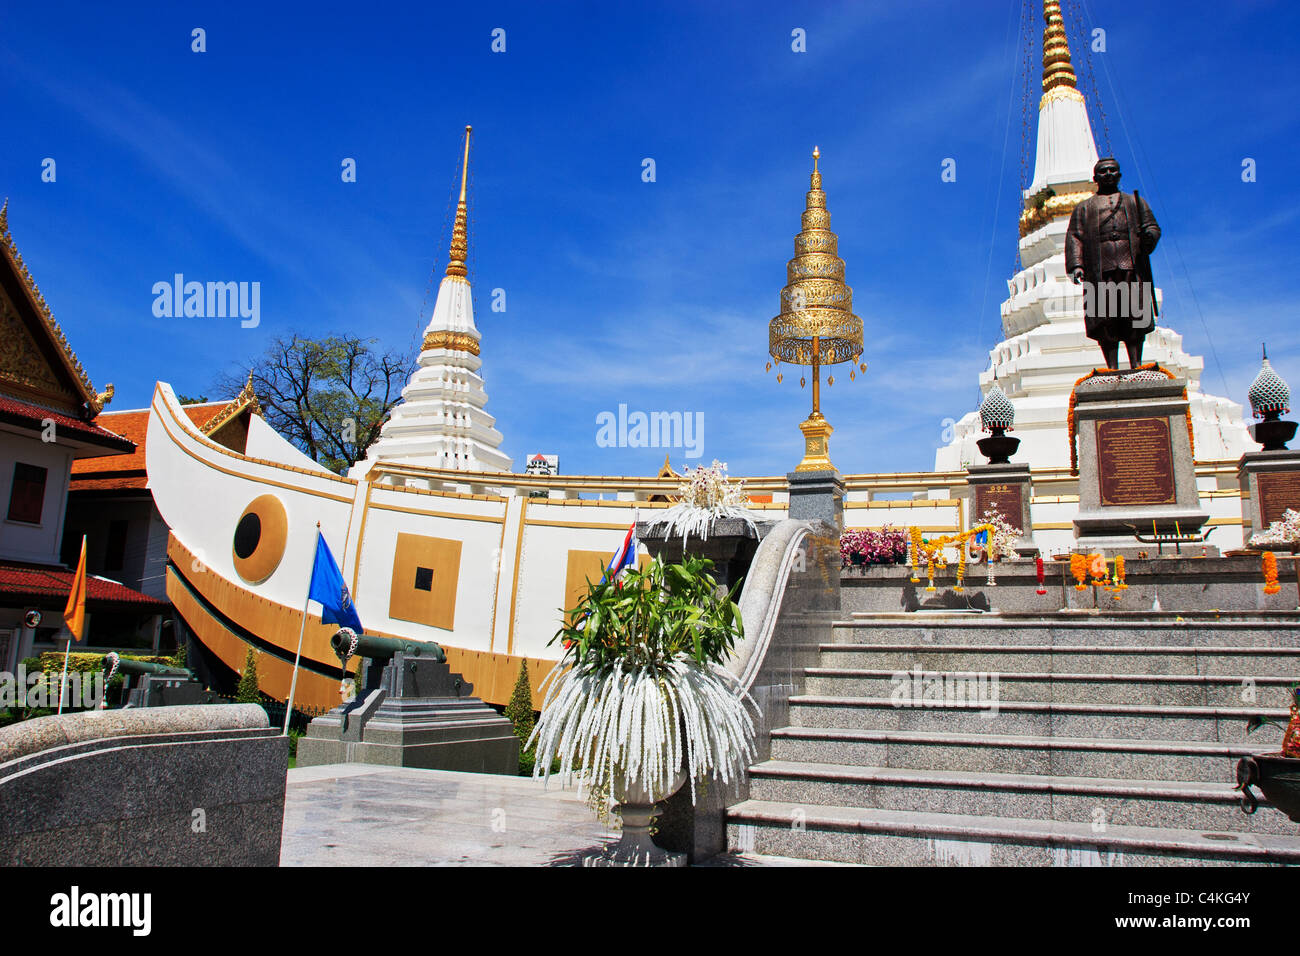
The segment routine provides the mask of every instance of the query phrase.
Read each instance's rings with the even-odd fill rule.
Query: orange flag
[[[64,614],[65,623],[75,639],[80,642],[84,634],[86,587],[86,537],[83,535],[80,557]]]

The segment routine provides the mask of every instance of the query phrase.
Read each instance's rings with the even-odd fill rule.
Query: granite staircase
[[[1300,863],[1300,826],[1262,801],[1255,815],[1242,814],[1235,786],[1235,763],[1241,755],[1278,749],[1280,733],[1269,727],[1245,738],[1248,715],[1287,716],[1288,686],[1300,677],[1300,615],[1269,612],[1179,617],[1173,614],[970,614],[966,613],[858,614],[835,625],[815,667],[806,668],[803,691],[790,699],[789,726],[772,731],[769,758],[751,768],[749,799],[727,810],[728,844],[741,852],[884,865],[1201,865]],[[933,678],[947,674],[946,695]]]

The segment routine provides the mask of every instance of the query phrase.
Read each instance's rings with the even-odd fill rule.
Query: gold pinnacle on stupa
[[[472,126],[466,125],[465,130],[464,152],[460,193],[454,221],[452,238],[449,253],[449,258],[445,274],[463,278],[467,276],[466,262],[468,254],[467,231],[467,188],[468,158]]]
[[[783,362],[812,367],[812,413],[800,426],[805,442],[805,455],[795,471],[835,470],[828,456],[828,439],[833,429],[820,410],[820,368],[847,362],[859,363],[863,347],[863,320],[852,313],[852,290],[844,283],[845,265],[837,253],[837,237],[830,229],[830,219],[819,166],[820,150],[813,148],[814,165],[799,234],[794,238],[795,254],[787,265],[787,283],[781,292],[780,313],[769,323],[769,351],[778,366]],[[834,384],[833,374],[827,384]],[[865,373],[865,364],[858,366]]]

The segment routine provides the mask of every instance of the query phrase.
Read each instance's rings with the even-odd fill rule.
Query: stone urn
[[[682,867],[686,865],[686,854],[667,851],[656,845],[650,832],[652,821],[663,813],[661,803],[677,792],[686,782],[686,773],[680,770],[670,781],[667,790],[653,794],[639,781],[625,781],[614,787],[615,812],[620,816],[622,823],[622,834],[618,843],[599,854],[586,857],[582,865],[593,867]]]
[[[1292,821],[1300,823],[1300,758],[1288,757],[1280,753],[1246,756],[1238,762],[1237,772],[1238,789],[1242,790],[1241,802],[1242,810],[1248,814],[1254,814],[1258,801],[1250,788],[1258,787],[1262,794],[1274,807],[1287,815]]]
[[[652,526],[644,521],[637,523],[637,537],[652,555],[668,563],[679,563],[689,554],[710,559],[714,562],[712,574],[717,582],[729,589],[747,574],[761,539],[776,523],[771,521],[756,521],[757,531],[739,518],[721,518],[712,524],[707,537],[692,535],[683,540],[682,535],[669,531],[666,524]]]

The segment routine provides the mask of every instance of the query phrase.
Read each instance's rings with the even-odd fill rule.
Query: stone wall
[[[289,741],[269,726],[265,711],[258,705],[238,704],[95,711],[32,719],[0,729],[0,865],[121,866],[144,865],[183,866],[277,866],[279,861]]]

